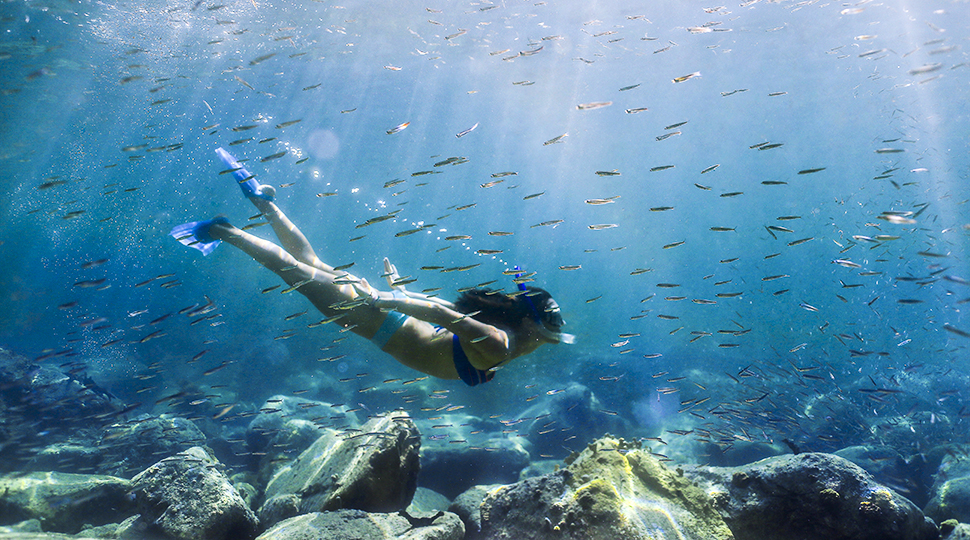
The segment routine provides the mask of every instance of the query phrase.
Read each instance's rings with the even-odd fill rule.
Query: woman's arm
[[[469,355],[469,360],[480,369],[488,369],[506,360],[510,350],[509,335],[498,328],[473,319],[473,314],[463,314],[440,302],[412,297],[400,291],[388,292],[378,291],[364,282],[359,286],[355,284],[359,294],[366,298],[370,298],[369,304],[380,309],[394,310],[431,324],[443,327],[459,337],[472,351],[466,350]]]
[[[395,291],[401,292],[408,297],[420,300],[436,303],[453,310],[455,309],[455,304],[439,297],[416,292],[408,291],[403,284],[397,284],[401,279],[395,265],[392,264],[386,256],[383,261],[385,271],[383,277],[385,277],[389,286]]]

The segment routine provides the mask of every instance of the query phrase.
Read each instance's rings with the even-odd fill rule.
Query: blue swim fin
[[[269,201],[274,200],[275,193],[275,189],[268,185],[262,186],[256,181],[254,176],[246,169],[231,155],[220,147],[216,149],[216,153],[228,169],[232,171],[232,175],[239,184],[245,196],[259,198]]]
[[[209,228],[215,223],[226,224],[230,223],[226,217],[218,217],[213,219],[195,222],[191,222],[179,225],[173,228],[169,234],[184,245],[197,249],[206,255],[212,252],[222,241],[212,238],[209,234]]]

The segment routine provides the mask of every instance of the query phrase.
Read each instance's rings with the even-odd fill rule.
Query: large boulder
[[[33,471],[83,472],[129,478],[161,459],[192,447],[205,444],[206,438],[193,422],[181,417],[166,414],[158,417],[143,416],[134,420],[112,424],[94,433],[79,432],[64,441],[48,445],[34,455],[24,468]]]
[[[934,494],[925,508],[925,514],[940,522],[948,519],[955,519],[961,522],[970,522],[970,477],[960,477],[943,481],[940,486],[934,490]]]
[[[707,464],[717,466],[736,466],[750,463],[773,456],[787,453],[777,446],[755,441],[738,441],[731,445],[725,446],[711,442],[703,443],[687,438],[682,438],[669,447],[664,447],[664,454],[672,450],[671,456],[678,456],[684,462],[694,462],[688,457],[703,456],[702,460]],[[692,455],[684,451],[685,444],[693,449]]]
[[[48,445],[34,455],[25,466],[26,471],[52,471],[82,473],[97,473],[99,465],[104,462],[104,452],[92,443],[86,444],[76,441],[67,441]]]
[[[256,536],[258,522],[255,515],[219,468],[219,463],[210,457],[202,448],[194,447],[158,462],[134,477],[131,481],[143,522],[150,525],[150,532],[163,532],[167,537],[179,540],[246,540]]]
[[[446,510],[452,502],[443,495],[427,488],[418,487],[409,505],[405,510],[412,514],[420,512],[435,512],[439,510]]]
[[[59,533],[31,532],[19,532],[15,531],[9,532],[4,531],[5,527],[0,527],[0,538],[7,540],[99,540],[101,537],[83,535],[83,536],[68,535]]]
[[[478,538],[482,531],[482,503],[489,493],[505,486],[502,484],[494,484],[487,486],[474,486],[455,498],[448,507],[448,511],[454,513],[465,525],[465,534],[466,540]]]
[[[135,512],[129,493],[130,486],[128,480],[107,476],[74,474],[54,472],[43,473],[36,472],[24,474],[8,475],[0,479],[0,525],[8,525],[31,519],[38,520],[43,530],[75,534],[85,526],[96,526],[123,520]]]
[[[738,540],[935,540],[938,536],[937,526],[909,501],[892,490],[875,482],[869,473],[847,460],[831,454],[806,453],[769,458],[752,464],[738,467],[689,467],[684,473],[711,495],[720,512]]]
[[[184,418],[166,414],[156,417],[145,416],[128,422],[114,424],[104,429],[96,446],[104,458],[97,466],[96,472],[129,478],[163,458],[191,448],[205,444],[206,437],[194,423]]]
[[[245,436],[248,449],[254,458],[252,466],[262,484],[266,484],[282,464],[296,457],[316,441],[327,428],[340,429],[355,428],[359,427],[359,422],[355,414],[342,411],[341,406],[323,402],[282,395],[274,395],[266,400],[250,423],[246,430]]]
[[[291,518],[279,523],[259,536],[257,540],[443,540],[462,540],[464,536],[464,528],[457,516],[443,511],[411,514],[403,511],[396,513],[369,513],[358,510],[344,509],[338,511],[306,514]]]
[[[343,432],[329,430],[292,462],[279,470],[269,482],[265,490],[266,503],[259,514],[272,515],[277,519],[290,516],[278,510],[282,506],[298,513],[308,513],[347,508],[375,512],[397,511],[407,507],[416,490],[419,465],[420,436],[414,423],[405,412],[395,412],[390,414],[373,418],[358,430]]]
[[[531,478],[490,492],[481,505],[481,537],[491,539],[543,539],[553,537],[566,539],[677,538],[692,540],[733,540],[732,533],[716,511],[707,495],[677,473],[668,469],[648,452],[624,441],[606,437],[591,444],[577,456],[571,456],[568,468],[549,475]]]
[[[80,363],[63,364],[59,367],[41,360],[69,352],[55,353],[41,358],[31,359],[13,353],[7,349],[0,347],[0,442],[0,472],[21,471],[27,468],[26,463],[36,454],[37,448],[48,443],[109,422],[124,411],[124,404],[86,375]]]
[[[584,442],[600,437],[607,433],[628,432],[629,426],[626,420],[621,416],[604,412],[607,408],[588,387],[571,381],[560,391],[553,394],[551,398],[541,400],[524,412],[522,417],[530,419],[515,427],[532,443],[533,455],[561,459],[571,451],[581,450]]]
[[[521,437],[507,438],[498,433],[472,446],[465,443],[455,444],[450,441],[461,440],[471,436],[457,430],[466,428],[451,428],[459,432],[453,437],[426,441],[421,447],[421,473],[419,477],[419,484],[442,494],[452,499],[475,485],[500,483],[505,484],[517,481],[520,477],[520,472],[530,463],[530,454],[525,445],[529,445],[528,441]],[[454,425],[465,424],[459,420],[455,420]],[[443,430],[435,430],[436,436]],[[447,420],[442,421],[449,424]]]
[[[113,523],[85,528],[78,533],[77,536],[86,537],[109,538],[123,540],[169,540],[160,536],[152,536],[147,532],[147,528],[141,520],[140,514],[136,514],[120,523]]]
[[[944,455],[938,468],[931,491],[931,497],[925,508],[926,514],[939,522],[949,519],[955,519],[964,523],[970,523],[970,456],[966,454],[967,448],[963,447],[954,449]]]
[[[925,505],[928,500],[928,488],[921,479],[922,465],[917,459],[910,463],[892,447],[884,445],[859,445],[843,448],[833,453],[852,462],[864,469],[873,476],[874,480],[894,490],[919,506]]]
[[[274,395],[266,400],[261,407],[258,414],[251,420],[246,433],[247,444],[251,450],[261,452],[278,443],[280,434],[289,431],[302,431],[308,424],[316,429],[331,427],[342,429],[347,427],[354,428],[359,427],[359,421],[353,412],[340,411],[338,406],[325,402],[311,400],[282,395]],[[301,452],[320,435],[317,433],[296,451]],[[293,439],[292,433],[286,436],[294,446],[299,444],[299,438]],[[297,427],[287,427],[287,424],[294,420],[300,421]]]
[[[464,524],[466,533],[466,540],[479,538],[481,531],[481,505],[487,495],[491,492],[506,486],[499,484],[494,485],[485,485],[475,486],[467,490],[454,499],[447,509],[458,516]]]

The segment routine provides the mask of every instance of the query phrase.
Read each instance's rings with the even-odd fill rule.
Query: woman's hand
[[[359,282],[352,283],[352,285],[359,296],[364,299],[368,305],[381,309],[393,309],[399,305],[401,301],[407,302],[407,296],[402,292],[396,290],[392,292],[388,292],[380,291],[370,286],[366,279],[362,278]]]
[[[384,266],[384,275],[390,288],[403,292],[406,292],[405,285],[396,283],[401,280],[400,276],[395,265],[392,264],[386,256],[383,260]]]

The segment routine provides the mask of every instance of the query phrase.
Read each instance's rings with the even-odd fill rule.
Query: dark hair
[[[551,294],[541,288],[528,286],[525,292],[512,296],[506,294],[500,291],[484,288],[471,289],[462,293],[454,303],[457,311],[465,314],[479,312],[472,317],[484,323],[499,327],[504,327],[515,331],[519,329],[523,319],[536,320],[538,314],[540,319],[535,322],[545,322],[556,327],[561,326],[562,321],[558,314],[558,309],[554,315],[544,309],[552,299]]]

